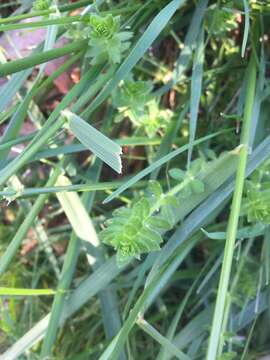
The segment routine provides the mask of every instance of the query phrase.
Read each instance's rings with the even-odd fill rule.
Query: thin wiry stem
[[[223,263],[219,282],[218,291],[215,308],[207,354],[207,360],[215,360],[217,357],[217,353],[220,346],[222,349],[222,344],[220,344],[222,327],[226,305],[226,300],[229,284],[233,257],[237,230],[240,213],[241,204],[244,185],[248,153],[248,146],[251,127],[252,114],[256,85],[256,63],[254,54],[252,54],[247,70],[248,74],[247,89],[245,103],[245,108],[243,120],[243,128],[241,138],[241,150],[239,156],[239,161],[237,170],[235,187],[229,219],[225,246]]]

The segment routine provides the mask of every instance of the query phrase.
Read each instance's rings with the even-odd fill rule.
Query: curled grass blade
[[[86,122],[81,118],[75,114],[68,111],[63,112],[63,114],[68,120],[68,122],[70,129],[80,142],[84,145],[103,161],[118,173],[121,173],[122,169],[122,165],[120,155],[122,154],[122,150],[120,146],[116,143],[111,140],[106,136]]]

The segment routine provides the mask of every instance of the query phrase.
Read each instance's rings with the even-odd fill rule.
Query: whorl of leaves
[[[233,299],[234,303],[238,305],[239,307],[243,307],[247,299],[252,299],[256,297],[257,289],[258,286],[259,268],[258,264],[250,257],[248,257],[246,261],[245,265],[242,271],[241,270],[241,275],[237,283],[237,289],[233,294]]]
[[[113,106],[119,110],[119,115],[115,118],[116,122],[120,122],[125,118],[129,118],[135,127],[142,128],[149,137],[155,136],[158,130],[166,128],[170,122],[173,113],[168,109],[161,109],[157,100],[152,98],[151,92],[153,88],[153,84],[149,81],[137,80],[130,78],[123,82],[121,86],[113,92]]]
[[[107,228],[100,233],[105,244],[112,245],[117,252],[117,260],[120,265],[126,262],[129,258],[134,257],[139,259],[141,254],[159,250],[162,240],[161,233],[168,230],[173,226],[174,220],[174,216],[173,207],[177,205],[177,201],[172,197],[164,195],[161,187],[159,183],[155,181],[150,181],[145,195],[136,202],[130,207],[123,207],[118,209],[113,212],[113,218],[106,222]]]
[[[125,50],[127,50],[130,45],[131,44],[127,41],[132,37],[132,33],[128,31],[120,31],[120,16],[113,17],[111,14],[105,16],[101,16],[94,14],[90,17],[89,25],[90,27],[88,34],[90,50],[87,52],[87,56],[92,58],[92,63],[100,63],[108,59],[112,63],[120,63],[122,55]]]
[[[93,14],[90,18],[90,25],[92,29],[91,36],[92,38],[101,39],[111,39],[115,33],[117,33],[120,29],[120,18],[119,16],[115,17],[109,14],[109,15],[103,17],[98,15]]]
[[[245,187],[245,196],[243,200],[242,209],[242,214],[247,216],[248,221],[257,223],[259,222],[263,224],[270,224],[270,189],[269,185],[270,175],[270,160],[268,160],[258,168],[246,182]]]
[[[33,6],[33,10],[38,11],[48,10],[50,7],[52,3],[52,1],[50,0],[36,0],[35,2],[34,0]]]
[[[179,195],[183,198],[187,198],[193,194],[198,194],[204,192],[205,189],[204,182],[197,177],[207,167],[208,163],[202,158],[199,158],[191,162],[190,170],[184,171],[178,168],[173,168],[169,170],[169,175],[175,180],[183,184],[183,188]]]
[[[246,196],[243,201],[242,212],[246,215],[249,222],[260,222],[264,224],[270,224],[270,194],[269,190],[264,190],[260,191],[260,189],[255,184],[251,182],[247,182],[246,185],[247,190],[246,191]]]
[[[122,84],[122,86],[117,88],[113,94],[113,103],[114,107],[119,108],[125,108],[123,109],[129,108],[134,109],[134,111],[138,112],[137,116],[141,116],[144,111],[145,104],[151,99],[150,94],[152,90],[153,86],[151,81],[135,80],[131,78],[125,80]]]

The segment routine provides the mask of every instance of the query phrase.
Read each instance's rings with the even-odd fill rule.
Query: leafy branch
[[[254,172],[250,178],[246,181],[245,188],[245,196],[243,200],[242,209],[242,214],[247,216],[248,222],[255,223],[261,223],[266,225],[270,225],[270,196],[269,177],[270,179],[269,166],[270,162],[268,160]]]
[[[145,194],[130,207],[122,207],[113,211],[113,218],[105,222],[107,228],[100,232],[104,243],[112,246],[117,252],[117,258],[119,265],[125,264],[132,257],[139,259],[141,254],[160,250],[160,245],[162,242],[162,238],[161,234],[171,229],[174,225],[176,221],[174,210],[178,205],[182,198],[185,198],[193,193],[197,194],[204,192],[204,183],[200,178],[207,169],[207,163],[201,159],[198,159],[193,162],[189,171],[185,172],[179,169],[171,169],[170,174],[177,180],[178,184],[165,193],[158,181],[149,181]]]
[[[91,58],[91,64],[99,64],[108,61],[113,64],[120,63],[123,53],[129,48],[130,44],[129,40],[132,36],[132,32],[128,31],[121,31],[120,28],[121,23],[120,20],[120,16],[114,16],[110,14],[104,16],[95,14],[88,16],[82,17],[82,21],[75,25],[69,26],[68,31],[69,36],[74,39],[88,39],[88,50],[85,56]]]
[[[173,214],[172,207],[177,206],[177,201],[169,194],[164,194],[160,184],[156,181],[150,181],[147,188],[145,196],[136,201],[130,208],[124,207],[117,209],[113,212],[113,218],[106,222],[107,228],[100,233],[105,244],[112,245],[117,252],[117,259],[119,265],[125,264],[131,257],[135,257],[139,260],[141,254],[159,250],[162,241],[161,232],[169,230],[173,225]]]
[[[153,137],[159,129],[166,129],[169,124],[173,114],[169,109],[164,110],[160,108],[157,99],[155,99],[151,93],[153,86],[151,81],[134,80],[132,77],[124,81],[121,86],[116,89],[113,94],[113,106],[118,109],[119,113],[116,118],[116,122],[120,122],[125,118],[129,118],[132,123],[135,127],[143,129],[149,137]]]
[[[52,0],[35,0],[33,4],[33,9],[34,11],[38,11],[49,10],[52,4]]]

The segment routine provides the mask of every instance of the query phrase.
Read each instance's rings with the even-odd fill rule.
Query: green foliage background
[[[1,198],[0,253],[0,359],[103,359],[208,359],[262,359],[270,354],[269,339],[270,196],[269,175],[269,45],[270,5],[263,1],[152,0],[118,1],[11,0],[0,4],[0,75],[1,79],[0,94],[0,194]],[[7,45],[14,46],[14,30],[24,36],[35,33],[37,29],[45,29],[44,38],[23,57],[18,47],[16,58],[11,58]],[[58,90],[56,80],[65,73],[70,79],[67,94]],[[46,64],[63,59],[58,69],[48,74]],[[32,129],[25,134],[24,130],[30,123]]]

